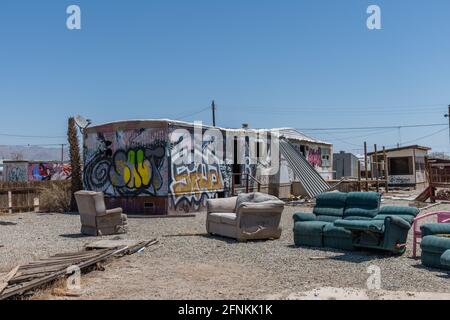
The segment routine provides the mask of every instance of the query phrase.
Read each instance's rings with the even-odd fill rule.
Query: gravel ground
[[[160,237],[160,244],[143,252],[115,260],[106,266],[106,271],[95,271],[83,276],[82,283],[81,299],[247,299],[286,298],[297,293],[324,287],[365,289],[368,277],[367,268],[373,264],[381,268],[382,289],[390,291],[433,292],[450,293],[450,277],[446,272],[424,268],[418,260],[412,258],[412,236],[407,251],[402,257],[381,254],[377,252],[347,252],[329,249],[298,248],[293,245],[292,214],[297,211],[309,212],[312,208],[286,207],[282,220],[283,233],[281,239],[274,241],[263,241],[240,243],[228,239],[204,235],[177,237],[163,237],[169,235],[205,232],[205,213],[200,213],[194,218],[130,219],[130,232],[122,238],[141,240]],[[19,264],[57,253],[82,249],[85,244],[97,239],[81,236],[79,232],[79,217],[75,215],[25,213],[0,217],[0,272],[5,272]],[[56,298],[46,291],[35,296],[35,298]],[[429,210],[450,210],[450,205],[440,205]],[[404,200],[399,205],[408,205]]]

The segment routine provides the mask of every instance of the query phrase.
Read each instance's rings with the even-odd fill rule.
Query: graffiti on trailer
[[[68,179],[71,175],[71,168],[69,164],[55,163],[30,163],[28,166],[28,181],[39,181],[60,180],[64,180]]]
[[[228,166],[221,164],[219,159],[207,149],[208,143],[203,143],[201,148],[195,148],[193,160],[196,154],[200,160],[202,158],[201,163],[192,162],[187,164],[183,163],[179,163],[181,158],[185,156],[185,149],[181,147],[176,149],[179,151],[172,151],[183,142],[184,136],[171,144],[171,168],[170,173],[171,179],[170,186],[170,190],[172,198],[172,206],[177,210],[187,211],[196,210],[205,205],[207,199],[214,198],[218,192],[223,192],[227,183],[224,179],[228,174]],[[214,161],[210,160],[214,157]]]
[[[97,138],[99,143],[97,152],[86,162],[84,173],[84,186],[90,190],[101,191],[108,195],[117,196],[157,195],[158,191],[162,188],[164,181],[162,171],[165,155],[165,142],[161,140],[157,140],[147,144],[140,144],[136,146],[115,150],[112,149],[118,144],[106,139],[104,135],[98,134]],[[139,133],[131,135],[133,140],[138,137]],[[115,137],[123,138],[123,133],[118,133]]]
[[[319,148],[316,150],[310,148],[308,152],[307,159],[310,164],[314,166],[318,167],[322,165],[321,157],[322,155],[321,148]]]

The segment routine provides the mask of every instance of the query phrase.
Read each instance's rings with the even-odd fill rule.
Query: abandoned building
[[[355,155],[351,153],[347,153],[343,151],[333,154],[333,163],[334,179],[338,180],[342,178],[357,178],[359,175],[360,162],[359,158]]]
[[[378,170],[378,177],[386,177],[389,185],[393,187],[406,187],[423,188],[427,182],[426,176],[425,159],[428,153],[431,148],[418,145],[410,145],[412,146],[407,146],[390,149],[385,149],[386,157],[387,175],[384,169],[384,156],[383,152],[378,151],[375,157],[375,152],[371,152],[367,154],[370,158],[372,165],[372,176],[375,176],[373,170]]]
[[[90,127],[84,130],[83,148],[84,152],[84,168],[83,181],[85,189],[104,192],[109,205],[123,207],[126,212],[132,214],[157,215],[182,215],[200,210],[205,207],[207,199],[232,195],[245,191],[261,191],[287,198],[298,180],[283,155],[280,156],[280,169],[277,174],[268,176],[262,175],[259,170],[266,165],[264,157],[271,153],[271,138],[275,131],[283,136],[307,161],[313,170],[317,170],[317,175],[332,179],[332,145],[309,137],[293,129],[250,129],[246,127],[235,129],[221,128],[165,119],[135,120],[114,122]],[[208,145],[219,144],[223,138],[223,154],[232,153],[234,158],[220,157],[213,152],[207,151]],[[200,156],[201,161],[182,163],[187,154]],[[196,130],[200,130],[202,141],[196,141]],[[191,141],[191,151],[186,152],[186,141]],[[263,134],[268,137],[266,141],[261,142],[258,137]],[[254,152],[258,161],[252,161],[250,151]],[[230,145],[224,137],[228,136],[234,137]],[[222,137],[210,133],[210,129],[216,130]],[[240,140],[243,135],[245,140]]]

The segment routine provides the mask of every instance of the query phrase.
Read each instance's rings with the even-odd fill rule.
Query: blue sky
[[[65,136],[68,115],[82,114],[97,123],[134,118],[179,118],[212,122],[208,111],[189,116],[208,107],[212,99],[217,100],[217,125],[235,127],[245,122],[254,127],[292,127],[302,129],[313,136],[333,142],[336,150],[360,151],[363,141],[373,144],[391,146],[400,142],[426,144],[438,151],[450,151],[448,133],[444,127],[427,127],[423,128],[309,131],[316,128],[397,126],[415,124],[446,123],[444,115],[450,102],[450,23],[448,19],[450,4],[448,0],[419,1],[345,0],[246,0],[163,0],[110,0],[82,1],[48,0],[44,1],[2,0],[0,4],[0,104],[3,115],[0,119],[0,133],[37,136]],[[80,5],[82,13],[82,30],[70,31],[66,28],[66,7],[71,4]],[[366,10],[369,4],[378,4],[382,11],[382,30],[369,31],[366,27]],[[17,138],[0,135],[0,144],[40,144],[65,142],[63,138]]]

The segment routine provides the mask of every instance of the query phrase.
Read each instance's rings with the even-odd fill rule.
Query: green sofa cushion
[[[405,206],[385,206],[380,209],[379,215],[406,215],[410,216],[415,217],[419,214],[420,210],[419,209],[415,207]]]
[[[384,231],[384,221],[380,220],[338,220],[334,222],[334,226],[344,228],[353,231],[369,231],[379,233],[383,233]]]
[[[295,245],[300,246],[323,247],[323,231],[324,227],[328,224],[327,222],[317,221],[305,221],[301,222],[296,222],[294,226],[294,241]]]
[[[379,193],[369,192],[351,192],[347,194],[346,207],[344,213],[344,217],[351,217],[356,216],[360,217],[373,218],[378,214],[381,200],[381,196]]]
[[[323,221],[332,223],[333,222],[339,219],[340,219],[340,217],[334,216],[322,215],[318,215],[317,218],[318,221]]]
[[[308,213],[304,213],[298,212],[293,215],[293,218],[294,222],[305,221],[314,221],[316,220],[316,216],[314,214]]]
[[[383,220],[383,221],[388,217],[397,217],[401,218],[407,222],[408,222],[411,226],[414,220],[414,216],[409,215],[405,215],[387,214],[380,214],[373,218],[373,220]]]
[[[441,257],[441,263],[442,265],[450,267],[450,249],[446,251],[445,251],[443,255]]]
[[[346,204],[347,194],[340,192],[330,192],[326,193],[323,193],[318,196],[316,200],[316,204],[314,208],[313,213],[317,215],[321,215],[341,217],[343,216]]]
[[[450,234],[450,223],[433,223],[429,224],[425,224],[420,227],[421,228],[421,232],[423,237],[431,235],[440,234]]]
[[[341,227],[338,227],[332,224],[329,224],[324,227],[323,232],[325,237],[343,238],[347,238],[351,239],[352,238],[352,234],[351,231]]]
[[[328,222],[320,221],[303,221],[301,222],[296,222],[294,226],[294,230],[295,232],[303,235],[307,235],[322,234],[324,229],[325,225],[329,224]]]
[[[442,254],[446,251],[450,249],[450,238],[443,237],[432,235],[428,235],[430,236],[425,236],[422,240],[421,245],[422,251],[430,252],[433,253]]]

